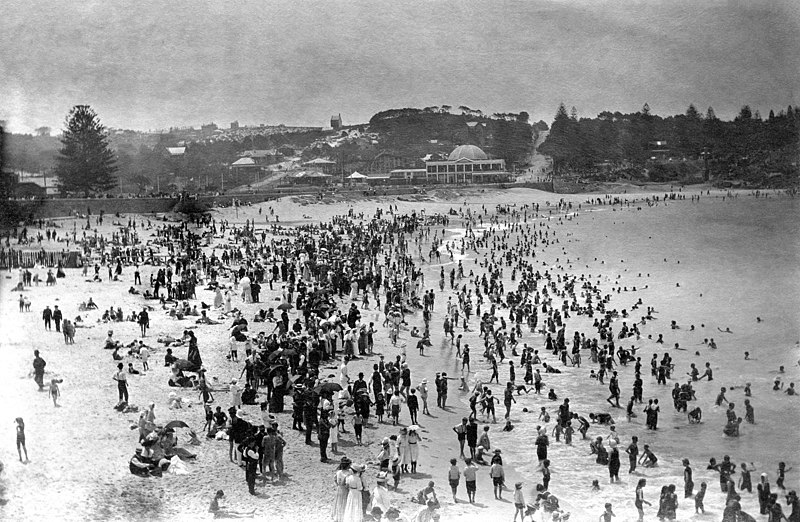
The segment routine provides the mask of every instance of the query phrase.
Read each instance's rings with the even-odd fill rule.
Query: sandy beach
[[[623,449],[633,434],[659,456],[659,466],[628,475],[624,469],[620,483],[609,484],[607,468],[595,464],[586,441],[577,436],[571,447],[551,440],[552,491],[574,521],[597,520],[606,502],[612,502],[619,521],[637,520],[633,492],[638,478],[647,478],[646,499],[656,503],[661,485],[683,485],[681,458],[691,460],[697,484],[707,481],[706,515],[695,515],[693,501],[680,499],[678,520],[719,520],[725,503],[716,472],[705,469],[709,458],[730,454],[734,463],[755,463],[754,482],[765,471],[773,484],[780,459],[788,466],[786,490],[800,487],[797,423],[800,399],[771,389],[779,367],[785,366],[782,382],[800,382],[800,272],[800,214],[797,201],[777,192],[758,199],[743,191],[735,194],[703,187],[679,192],[683,198],[648,207],[643,198],[668,191],[629,187],[614,196],[631,204],[589,204],[604,194],[559,195],[530,190],[444,192],[398,198],[346,199],[286,198],[257,206],[213,210],[213,218],[237,227],[252,219],[257,229],[267,227],[264,217],[272,208],[284,227],[326,222],[351,210],[370,219],[377,209],[395,205],[397,215],[424,211],[428,215],[464,208],[494,214],[497,205],[540,204],[539,216],[528,216],[558,241],[536,249],[535,267],[560,275],[584,275],[611,296],[607,307],[628,310],[639,300],[656,309],[656,320],[641,326],[642,338],[619,341],[620,346],[636,345],[645,368],[653,353],[672,352],[676,376],[662,387],[643,369],[644,398],[659,398],[662,412],[658,431],[645,430],[643,414],[628,423],[623,412],[606,404],[607,388],[588,377],[592,364],[587,355],[581,368],[567,367],[543,349],[545,336],[526,330],[520,341],[540,350],[544,361],[562,370],[561,374],[543,374],[546,388],[555,388],[559,402],[530,394],[519,395],[512,409],[513,432],[502,432],[502,403],[495,424],[478,415],[479,426],[490,425],[491,446],[502,449],[508,486],[502,501],[494,500],[487,466],[479,469],[477,504],[467,504],[463,486],[453,504],[447,485],[448,459],[458,456],[458,443],[452,429],[469,412],[468,393],[451,381],[448,410],[437,409],[432,392],[429,415],[419,415],[422,439],[418,474],[402,476],[399,492],[389,492],[393,503],[409,520],[421,507],[410,500],[430,479],[436,482],[442,520],[511,520],[513,484],[522,480],[526,501],[533,502],[540,474],[533,444],[538,412],[543,405],[554,418],[562,398],[569,397],[577,413],[608,412],[614,416]],[[291,429],[291,398],[277,418],[287,444],[284,458],[288,478],[278,484],[258,483],[258,496],[249,496],[242,469],[228,462],[228,442],[203,439],[186,474],[143,479],[129,473],[127,464],[136,446],[136,414],[115,412],[116,387],[111,378],[116,363],[102,346],[109,328],[123,344],[139,339],[139,327],[133,322],[98,323],[104,308],[119,307],[127,314],[142,307],[143,297],[127,293],[133,282],[133,267],[125,267],[120,282],[87,283],[79,269],[68,269],[55,286],[30,286],[25,293],[32,302],[31,313],[18,312],[17,271],[2,272],[0,282],[0,353],[0,402],[6,406],[0,425],[0,458],[3,464],[1,518],[11,520],[192,520],[208,517],[208,505],[216,489],[224,489],[226,505],[266,520],[327,520],[335,490],[332,473],[340,456],[367,465],[366,482],[373,487],[381,438],[397,433],[398,427],[371,422],[364,434],[364,446],[355,445],[350,424],[331,463],[320,463],[317,446],[305,446],[303,434]],[[229,318],[219,325],[194,325],[194,316],[177,321],[158,309],[150,313],[151,328],[145,340],[153,348],[149,371],[130,377],[131,403],[141,408],[155,401],[157,421],[183,420],[200,433],[205,417],[197,392],[167,387],[170,369],[163,366],[164,347],[155,340],[161,333],[177,337],[193,326],[208,375],[224,384],[241,375],[242,364],[227,360]],[[406,328],[395,348],[390,342],[380,309],[362,310],[362,323],[376,323],[375,355],[351,361],[349,375],[370,375],[380,353],[389,361],[405,349],[414,385],[443,371],[459,376],[461,366],[441,327],[450,290],[438,291],[439,269],[450,270],[458,262],[442,254],[441,261],[422,264],[426,287],[437,289],[431,329],[432,346],[419,356]],[[674,412],[670,392],[674,382],[685,382],[690,362],[702,367],[709,361],[715,381],[694,383],[704,422],[689,426],[685,414]],[[743,425],[740,438],[724,437],[725,409],[713,406],[721,385],[743,413],[743,385],[752,383],[756,424]],[[74,345],[65,345],[61,334],[43,329],[41,312],[57,304],[67,319],[80,314],[86,327],[77,329]],[[56,409],[45,393],[38,392],[30,375],[34,348],[48,361],[45,379],[63,378],[61,406]],[[474,320],[463,341],[474,347],[469,386],[489,379],[490,368],[481,355],[483,343]],[[258,310],[280,303],[280,285],[271,291],[265,283],[260,304],[233,300],[249,321]],[[25,418],[29,464],[19,463],[14,444],[14,417]],[[596,337],[590,317],[575,315],[566,320],[568,339],[576,331]],[[478,263],[492,252],[482,249],[461,256],[466,272],[484,273]],[[623,405],[630,396],[633,367],[619,367]],[[455,215],[446,229],[446,241],[463,237],[463,221]],[[757,516],[759,507],[754,494],[743,493],[742,509]],[[122,215],[118,220],[161,224],[161,217]],[[168,395],[172,390],[184,397],[185,408],[169,410]],[[500,367],[500,383],[490,387],[501,400],[508,364]],[[274,323],[250,323],[249,335],[273,330]],[[196,303],[213,303],[214,293],[198,287]],[[81,313],[77,306],[91,297],[100,309]],[[108,215],[97,233],[111,235],[113,217]],[[320,376],[337,378],[338,365],[327,364]],[[217,392],[215,406],[229,407],[228,393]],[[422,326],[421,311],[406,318],[410,326]],[[258,425],[258,406],[245,406],[249,418]],[[73,219],[61,219],[59,233],[73,230]],[[591,426],[589,437],[608,434],[608,427]],[[507,291],[516,287],[506,266],[503,279]],[[140,273],[145,284],[156,267],[145,265]],[[208,250],[228,245],[228,237],[216,238]],[[712,349],[702,340],[714,337],[718,348]],[[601,491],[590,490],[593,479],[599,479]],[[647,509],[646,520],[655,520],[655,508]],[[629,324],[644,314],[633,311]],[[509,216],[499,215],[498,230]],[[402,425],[410,424],[403,407]],[[571,208],[555,206],[562,198]],[[32,269],[42,277],[47,269]],[[684,350],[669,350],[677,342]],[[663,333],[664,345],[654,342]],[[346,298],[339,309],[351,306]]]

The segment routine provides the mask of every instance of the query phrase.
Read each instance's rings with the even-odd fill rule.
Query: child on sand
[[[60,396],[60,392],[58,384],[62,381],[57,379],[51,379],[50,386],[48,392],[48,396],[52,398],[54,407],[58,407],[57,401]]]
[[[391,471],[393,479],[394,489],[396,492],[399,485],[401,473],[400,458],[397,454],[391,459]]]
[[[239,512],[228,509],[225,509],[220,506],[220,500],[224,497],[224,493],[222,490],[218,490],[211,502],[208,510],[214,518],[251,518],[254,516],[255,510],[248,512]]]
[[[25,440],[25,427],[24,422],[22,417],[17,417],[15,421],[17,425],[16,428],[16,443],[18,451],[20,462],[24,462],[28,462],[28,457],[26,445]],[[25,454],[25,460],[23,461],[22,456],[22,450]]]
[[[521,518],[521,521],[524,521],[525,514],[525,505],[524,496],[522,491],[522,487],[523,483],[519,482],[515,484],[515,489],[513,497],[515,508],[514,522],[516,522],[517,515],[519,514]]]
[[[461,473],[457,465],[457,459],[453,458],[449,460],[451,465],[448,471],[448,481],[450,485],[453,496],[454,503],[458,503],[457,502],[456,496],[460,478]]]
[[[503,467],[500,463],[495,461],[492,465],[490,471],[490,476],[492,479],[495,498],[499,500],[502,499],[502,489],[505,476]]]

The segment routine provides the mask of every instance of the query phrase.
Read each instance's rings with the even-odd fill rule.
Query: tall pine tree
[[[116,186],[118,180],[114,174],[117,170],[115,153],[110,148],[105,128],[100,122],[95,112],[87,105],[75,105],[67,116],[66,124],[61,141],[63,146],[57,159],[56,173],[63,191],[70,193],[100,193],[107,192]]]

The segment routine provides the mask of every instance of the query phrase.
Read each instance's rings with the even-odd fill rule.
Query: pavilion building
[[[501,159],[492,159],[479,147],[472,145],[462,145],[455,148],[445,160],[426,161],[426,166],[424,173],[427,180],[443,183],[466,183],[481,182],[510,177],[510,174],[506,171],[505,160]]]

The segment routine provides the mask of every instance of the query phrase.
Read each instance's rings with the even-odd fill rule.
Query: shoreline
[[[445,507],[442,511],[444,520],[457,517],[461,520],[486,520],[488,513],[497,513],[496,509],[503,509],[503,518],[505,518],[507,506],[503,503],[496,503],[488,497],[491,485],[486,475],[488,470],[481,468],[478,485],[478,501],[487,508],[470,508],[463,500],[463,482],[460,491],[460,503],[455,505],[449,501],[446,480],[447,461],[453,454],[458,452],[455,437],[450,428],[461,415],[443,414],[434,405],[430,412],[436,417],[428,419],[425,415],[420,415],[424,430],[423,458],[420,462],[421,473],[415,478],[404,478],[401,482],[402,496],[392,495],[394,501],[405,508],[402,513],[411,514],[419,509],[409,510],[420,506],[410,504],[407,498],[421,488],[427,480],[435,480],[440,498],[445,500]],[[161,506],[161,516],[171,518],[175,516],[194,517],[201,512],[195,509],[205,510],[209,493],[218,488],[214,484],[225,484],[226,497],[232,505],[252,506],[263,508],[263,499],[256,499],[254,503],[240,492],[244,488],[243,473],[225,464],[227,444],[204,442],[201,455],[205,462],[197,464],[196,474],[185,477],[165,477],[160,484],[151,481],[146,485],[149,492],[176,490],[172,493],[166,491],[167,499],[181,490],[183,496],[170,506]],[[81,348],[64,348],[56,338],[46,350],[48,363],[56,371],[62,368],[67,377],[64,386],[65,393],[64,406],[58,413],[61,417],[57,422],[63,422],[65,412],[82,414],[82,405],[77,411],[75,402],[81,392],[75,386],[81,384],[80,378],[85,378],[87,385],[97,386],[92,375],[81,375],[86,368],[77,367],[67,370],[71,362],[92,360],[108,356],[99,347],[104,334],[105,327],[101,324],[93,330],[79,330],[75,346]],[[307,486],[302,490],[309,491],[308,487],[316,488],[316,498],[307,498],[314,515],[310,519],[323,520],[333,496],[333,490],[331,484],[332,465],[320,466],[316,452],[316,447],[305,447],[300,436],[288,430],[290,419],[285,414],[279,417],[282,429],[286,431],[290,444],[286,454],[287,470],[296,477],[292,480],[307,480]],[[459,364],[452,358],[453,348],[441,344],[441,325],[443,297],[437,297],[437,305],[431,327],[434,338],[433,346],[425,350],[428,354],[424,358],[417,355],[414,346],[406,346],[407,356],[411,362],[413,382],[417,383],[423,376],[431,383],[435,372],[444,370],[457,376]],[[114,430],[123,431],[127,428],[123,419],[117,415],[105,411],[109,409],[107,393],[114,393],[106,382],[109,370],[103,369],[100,381],[101,387],[89,393],[86,399],[90,401],[86,403],[91,418],[106,424],[111,432],[108,437],[108,442],[117,441],[122,444],[115,453],[118,459],[127,459],[129,442],[130,435],[123,432],[114,434]],[[516,449],[515,438],[522,437],[521,424],[529,422],[523,418],[517,422],[517,428],[506,437],[499,430],[503,423],[492,424],[493,446],[502,448],[506,463],[507,484],[511,484],[531,476],[523,461],[513,462],[512,451]],[[224,340],[214,335],[207,329],[198,329],[201,336],[201,348],[204,358],[214,370],[213,374],[218,375],[221,382],[238,373],[238,368],[224,361]],[[148,400],[158,400],[159,411],[166,415],[174,413],[167,410],[164,401],[164,369],[154,369],[137,380],[140,384],[132,389],[132,394],[142,396],[136,399],[136,404],[143,404]],[[331,214],[341,215],[347,213],[347,206],[341,203],[331,204],[316,204],[310,210],[290,200],[264,205],[264,208],[274,205],[282,216],[284,211],[294,213],[298,219],[290,220],[295,223],[309,223],[300,217],[303,213],[311,211],[316,219],[310,222],[329,219]],[[12,330],[11,335],[6,337],[1,344],[8,346],[18,345],[19,349],[5,350],[7,354],[13,354],[16,364],[4,365],[4,371],[14,373],[13,368],[28,368],[28,353],[30,344],[42,342],[46,336],[37,335],[28,342],[23,331]],[[102,296],[107,304],[122,304],[125,311],[141,302],[128,295],[121,294],[127,287],[127,283],[106,283],[99,285],[89,285],[89,291],[94,293],[95,297]],[[360,447],[341,444],[339,448],[346,448],[346,453],[356,462],[370,460],[378,450],[374,445],[391,427],[384,424],[372,429],[365,430],[365,439],[371,445]],[[60,285],[51,291],[63,301],[67,298],[73,306],[76,299],[85,299],[86,292],[77,293],[81,286],[77,268],[69,271],[67,281],[59,281]],[[276,487],[263,487],[269,497],[268,502],[279,513],[287,515],[299,513],[292,511],[292,487]],[[114,462],[98,463],[99,473],[111,473],[106,479],[115,485],[100,489],[109,493],[122,485],[135,486],[140,480],[131,480],[126,470],[114,472],[115,467],[121,466],[122,460]],[[390,201],[400,207],[400,214],[418,207],[419,203],[398,201],[392,197],[385,200],[361,200],[350,202],[366,213],[371,212],[375,206],[385,207]],[[17,317],[14,308],[13,295],[7,293],[2,281],[0,285],[0,293],[3,297],[0,307],[0,317]],[[489,211],[494,209],[488,207],[496,201],[510,200],[504,191],[492,194],[473,195],[472,206],[483,201]],[[178,322],[172,322],[162,316],[153,314],[153,323],[170,334],[186,326]],[[382,348],[375,351],[382,351],[390,358],[400,351],[400,347],[393,349],[386,339],[385,332],[382,328],[376,336],[376,349],[379,344]],[[115,334],[126,341],[131,337],[136,338],[136,326],[124,323],[114,324]],[[463,400],[467,397],[464,391],[456,392],[454,386],[451,386],[451,406],[455,406],[455,412],[469,411],[464,406]],[[427,204],[429,208],[436,209],[443,214],[448,206],[460,207],[464,201],[454,198]],[[582,209],[583,215],[573,222],[564,218],[565,225],[573,223],[581,228],[588,226],[594,213],[584,204]],[[248,219],[257,218],[257,206],[240,208],[240,220],[229,219],[230,223],[243,223]],[[424,266],[427,288],[432,288],[436,281],[435,274],[440,266],[426,263]],[[367,370],[375,360],[361,358],[353,363],[350,373],[353,377],[360,369],[369,375]],[[38,310],[48,299],[40,293],[48,290],[43,285],[38,291],[33,287],[34,309]],[[564,505],[572,504],[572,497],[566,497],[558,493],[560,487],[557,482],[562,472],[557,470],[554,474],[554,489]],[[26,400],[31,383],[27,382],[20,389],[14,389],[13,396],[19,400]],[[41,321],[35,317],[24,317],[22,323],[38,332],[41,328]],[[52,406],[48,407],[46,397],[33,411],[38,415],[51,415]],[[622,219],[633,218],[638,215],[632,211],[615,214],[611,212],[600,213]],[[12,466],[8,451],[14,448],[6,448],[2,455],[8,471]],[[370,309],[365,315],[379,325],[380,314]],[[193,408],[177,414],[188,415],[197,419],[201,412]],[[260,306],[270,303],[278,296],[276,292],[266,293],[265,300]],[[476,348],[473,366],[477,369],[484,366]],[[526,500],[531,501],[530,490],[534,485],[528,479],[525,484]],[[303,469],[319,470],[312,476],[307,478],[299,476]],[[63,448],[68,451],[69,446],[52,439],[48,444],[57,444],[53,448]],[[623,265],[608,266],[601,271],[611,274]],[[209,293],[198,291],[198,298],[209,303]],[[127,505],[128,501],[124,501],[119,505],[115,505],[120,500],[114,500],[111,509],[119,509]],[[573,511],[573,519],[581,519],[582,513],[577,506]],[[538,335],[528,337],[528,343],[532,338],[537,348],[541,341]],[[211,476],[205,477],[199,474],[213,471],[216,477],[216,482],[212,481]],[[547,259],[557,256],[559,251],[553,251],[543,255]],[[224,393],[216,402],[221,405],[226,404],[227,399]],[[535,196],[543,203],[549,194],[540,193]],[[324,375],[337,372],[330,364],[325,370]],[[7,382],[18,388],[17,380],[21,378],[18,374],[14,380]],[[512,408],[512,418],[519,418],[523,415],[516,411]],[[31,422],[31,440],[37,428],[35,423]],[[550,218],[553,226],[561,220],[555,215]],[[407,344],[410,340],[406,330],[401,337]],[[651,501],[656,493],[654,488],[649,491],[648,497]],[[256,307],[252,305],[246,308],[248,317]],[[438,227],[451,229],[460,227],[456,222],[446,227]],[[98,415],[90,410],[102,407],[102,414]],[[663,472],[669,472],[674,464],[664,466]],[[569,466],[556,463],[565,473]],[[676,202],[681,209],[690,202]],[[157,359],[163,351],[154,355],[154,363],[158,363]],[[716,500],[715,495],[710,492],[709,501]],[[263,326],[253,325],[254,331],[260,330]],[[576,202],[586,195],[578,195],[574,198]],[[407,419],[407,413],[405,409],[400,417]],[[621,507],[619,512],[628,513],[627,508]],[[226,208],[215,215],[224,216]],[[580,381],[574,380],[572,386],[580,385]],[[523,198],[531,194],[518,194],[519,198]],[[94,289],[106,290],[99,295]],[[250,415],[257,417],[257,412],[251,410]],[[435,435],[434,441],[429,438],[430,432]],[[559,236],[564,240],[569,241],[569,236]],[[501,379],[505,377],[505,371],[501,369]],[[531,441],[524,441],[522,446],[526,447]],[[151,375],[155,375],[159,382],[153,381]],[[74,436],[80,437],[80,431],[75,431]],[[8,428],[4,427],[3,433],[8,435]],[[345,298],[341,306],[345,306],[348,302]],[[8,393],[8,386],[4,386],[4,392]],[[695,462],[698,468],[703,462]],[[130,273],[126,271],[125,276],[130,278]],[[444,260],[444,265],[449,266],[449,262]],[[604,484],[604,490],[609,490],[608,486]],[[529,453],[533,455],[533,450],[529,448]],[[342,436],[343,442],[349,440]],[[418,322],[419,318],[415,317],[414,322]],[[447,238],[453,238],[452,232]],[[15,470],[13,476],[19,476]],[[432,393],[429,401],[433,402]],[[282,221],[281,225],[290,223]],[[69,288],[61,285],[67,283]],[[143,279],[148,277],[144,272]],[[702,473],[698,472],[698,480]],[[7,435],[6,440],[12,440]],[[155,327],[151,332],[156,333]],[[110,227],[105,225],[106,231]]]

